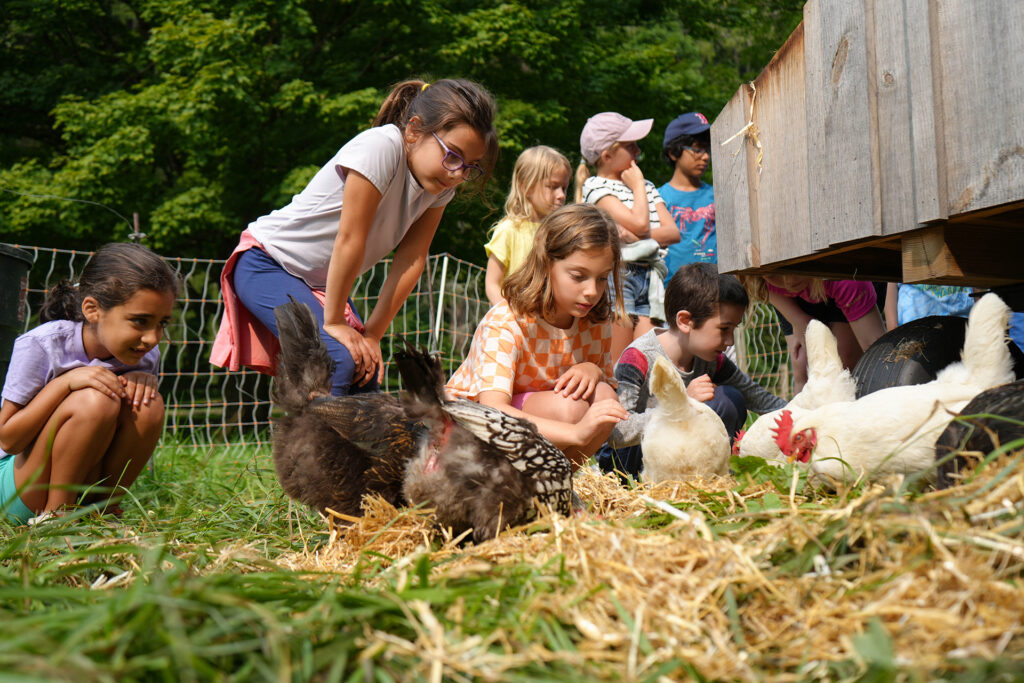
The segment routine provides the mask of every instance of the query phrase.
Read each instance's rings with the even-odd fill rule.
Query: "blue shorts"
[[[0,506],[11,521],[20,524],[24,524],[32,517],[36,516],[36,513],[27,507],[17,494],[14,472],[15,455],[5,455],[0,460]]]
[[[646,264],[626,263],[623,272],[623,280],[622,284],[625,312],[632,316],[650,316],[650,310],[649,293],[651,268]]]
[[[262,249],[254,248],[242,253],[237,260],[233,274],[235,290],[240,301],[251,313],[277,336],[278,330],[273,311],[275,307],[287,303],[293,299],[307,304],[317,318],[321,329],[321,337],[335,366],[332,382],[332,395],[346,395],[379,390],[376,376],[364,386],[354,385],[355,364],[347,348],[323,330],[324,308],[304,281],[288,273]]]

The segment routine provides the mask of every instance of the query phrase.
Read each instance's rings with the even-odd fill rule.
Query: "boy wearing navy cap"
[[[673,169],[673,176],[659,190],[680,232],[680,242],[669,246],[665,259],[668,270],[667,282],[680,266],[693,262],[706,262],[717,263],[717,236],[715,226],[715,206],[712,186],[701,179],[710,161],[710,125],[703,114],[694,112],[681,115],[669,123],[665,131],[662,154],[663,158]]]

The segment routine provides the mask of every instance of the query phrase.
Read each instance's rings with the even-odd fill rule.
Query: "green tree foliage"
[[[124,217],[139,212],[148,245],[167,254],[225,257],[247,222],[287,202],[342,144],[369,125],[389,85],[410,77],[462,76],[481,82],[497,96],[502,155],[486,197],[463,192],[448,209],[433,248],[482,263],[485,231],[498,217],[514,159],[524,147],[551,143],[578,162],[578,134],[588,115],[613,109],[633,118],[655,117],[655,129],[643,144],[645,173],[658,183],[669,174],[659,155],[663,125],[682,111],[699,110],[713,117],[742,81],[753,78],[799,21],[801,2],[757,0],[589,0],[505,2],[486,0],[6,0],[0,21],[4,55],[0,74],[0,240],[28,244],[90,248],[110,239],[125,239],[130,229]]]

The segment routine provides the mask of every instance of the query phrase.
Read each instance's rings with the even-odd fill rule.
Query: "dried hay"
[[[538,567],[557,557],[576,581],[558,594],[542,594],[530,608],[577,628],[576,652],[550,652],[542,644],[517,645],[498,632],[487,642],[446,633],[426,604],[408,604],[408,616],[420,637],[413,643],[379,631],[366,634],[369,650],[389,649],[420,657],[426,676],[497,678],[524,660],[604,663],[627,677],[650,673],[660,662],[683,659],[711,679],[759,678],[771,671],[777,681],[827,675],[829,662],[865,660],[858,648],[866,630],[882,625],[891,641],[895,664],[931,669],[965,657],[1021,657],[1024,629],[1024,590],[1019,582],[1024,564],[1024,474],[1017,469],[1022,454],[992,465],[980,476],[952,489],[910,497],[898,477],[858,492],[825,498],[810,490],[797,493],[795,472],[791,491],[780,496],[772,483],[740,483],[727,476],[625,488],[615,479],[584,470],[576,479],[576,492],[593,507],[569,519],[552,514],[479,545],[465,547],[432,529],[428,511],[396,510],[379,499],[366,500],[364,517],[349,519],[350,527],[332,526],[331,542],[317,552],[290,556],[286,563],[298,570],[352,572],[369,558],[397,558],[385,573],[403,589],[409,565],[426,552],[435,563],[433,571],[450,578],[487,575],[495,565],[527,563]],[[496,642],[507,655],[494,655]]]

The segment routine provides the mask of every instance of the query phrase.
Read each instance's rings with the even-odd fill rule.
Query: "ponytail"
[[[62,279],[48,291],[47,295],[39,314],[40,324],[56,320],[64,320],[77,321],[82,319],[81,305],[78,296],[77,288],[66,279]]]
[[[460,125],[466,125],[478,133],[484,141],[486,153],[479,163],[485,171],[478,182],[482,186],[491,175],[498,155],[498,142],[494,124],[496,106],[493,96],[479,84],[464,79],[442,79],[432,83],[421,80],[404,81],[394,86],[382,105],[374,122],[375,127],[392,124],[405,132],[411,124],[416,132],[427,135],[440,133]]]
[[[404,130],[405,124],[408,120],[408,110],[412,101],[429,86],[426,82],[419,80],[410,80],[395,85],[383,103],[373,123],[375,127],[391,124],[396,125]]]
[[[583,200],[583,188],[584,182],[591,176],[590,171],[586,162],[582,160],[575,171],[575,202],[580,204]]]

